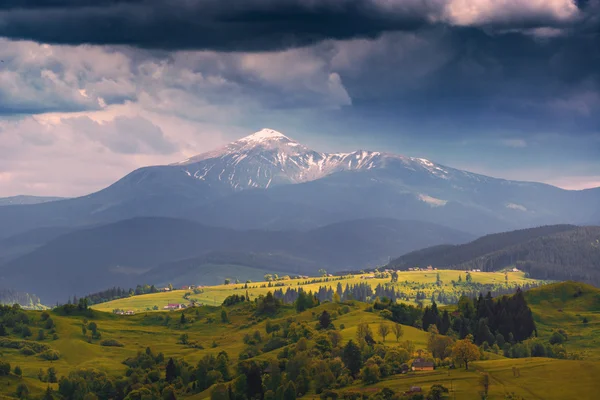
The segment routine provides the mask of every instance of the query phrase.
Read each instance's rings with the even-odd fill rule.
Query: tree
[[[6,376],[10,374],[11,368],[10,364],[8,362],[0,361],[0,376]]]
[[[53,366],[47,369],[47,382],[52,383],[57,383],[58,379],[57,378],[56,371]]]
[[[404,332],[403,331],[402,325],[398,323],[395,323],[393,326],[393,331],[397,341],[402,337]]]
[[[175,379],[177,374],[176,370],[176,366],[174,362],[173,358],[170,358],[166,366],[166,378],[165,376],[166,381],[170,383],[171,382]]]
[[[319,269],[318,272],[320,275],[321,276],[327,276],[327,271],[324,269]]]
[[[9,335],[8,334],[5,327],[1,322],[0,325],[0,337],[5,336]]]
[[[430,390],[427,396],[427,400],[441,400],[445,398],[445,394],[449,392],[449,390],[445,387],[439,384],[434,384],[430,389]]]
[[[455,345],[453,346],[452,355],[455,359],[465,363],[465,367],[468,371],[468,362],[478,360],[480,356],[479,348],[472,343],[472,338],[469,334],[465,339],[457,341]]]
[[[38,331],[37,340],[40,341],[41,341],[45,339],[46,338],[45,331],[41,329]]]
[[[369,364],[371,365],[367,365],[362,369],[361,374],[362,379],[363,383],[368,384],[373,384],[378,382],[380,378],[380,372],[379,367],[375,364]]]
[[[472,277],[470,273],[468,271],[466,274],[466,281],[467,283],[471,283],[472,281]]]
[[[168,285],[169,290],[172,291],[173,290],[173,286],[170,282]]]
[[[17,385],[16,392],[16,396],[21,399],[25,399],[28,398],[29,394],[29,390],[27,386],[23,383],[19,383],[21,384]]]
[[[394,270],[393,272],[392,270],[391,277],[391,281],[392,283],[397,282],[398,282],[398,272]]]
[[[42,399],[43,400],[54,400],[53,391],[51,387],[49,386],[48,386]]]
[[[229,321],[227,313],[225,309],[222,309],[221,312],[221,321],[224,323],[228,323]]]
[[[284,390],[283,400],[296,400],[297,395],[296,390],[296,388],[294,382],[289,381],[287,385],[285,391]]]
[[[19,365],[15,366],[14,370],[14,374],[19,377],[23,376],[22,375],[22,370]]]
[[[351,339],[346,345],[343,350],[342,359],[343,363],[350,372],[353,378],[355,378],[357,373],[360,371],[362,364],[362,356],[360,348]]]
[[[378,328],[379,334],[382,338],[383,342],[385,342],[386,335],[387,336],[390,332],[390,328],[388,324],[381,322]]]
[[[480,384],[482,387],[482,399],[487,399],[490,383],[490,378],[488,373],[483,373],[480,379]]]
[[[180,336],[179,341],[180,344],[187,345],[189,341],[189,338],[187,333],[185,333]]]
[[[180,318],[180,324],[183,325],[187,322],[186,319],[185,314],[186,313],[182,312]]]
[[[369,323],[360,323],[357,328],[357,338],[359,342],[360,342],[364,341],[368,343],[372,341],[373,341],[373,334],[368,324]]]
[[[97,330],[98,328],[96,323],[94,322],[90,322],[87,328],[92,332],[92,336],[96,336],[97,334]]]
[[[224,284],[227,285],[229,285],[231,283],[231,279],[227,278],[224,280]]]
[[[329,313],[325,310],[324,310],[320,316],[319,319],[319,323],[321,328],[324,329],[328,329],[331,324],[331,317]]]

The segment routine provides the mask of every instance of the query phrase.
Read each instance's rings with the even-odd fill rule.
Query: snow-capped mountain
[[[191,219],[210,225],[239,229],[310,229],[336,222],[360,218],[379,218],[410,219],[432,222],[470,233],[481,234],[557,223],[588,224],[597,221],[600,201],[600,188],[586,191],[570,191],[544,184],[497,179],[441,165],[425,159],[372,151],[360,150],[348,153],[326,153],[313,150],[271,129],[265,129],[220,148],[172,165],[144,167],[134,171],[103,190],[83,197],[27,206],[0,207],[0,239],[40,227],[68,227],[111,222],[139,216],[155,216]]]
[[[427,172],[439,178],[448,179],[448,170],[427,160],[373,151],[360,150],[348,153],[325,153],[312,150],[303,145],[272,129],[263,129],[251,135],[231,143],[215,151],[207,152],[175,164],[180,167],[185,174],[198,180],[210,183],[224,183],[236,190],[252,188],[267,188],[280,184],[292,184],[316,180],[337,172],[382,168],[392,163],[398,163],[414,171]]]

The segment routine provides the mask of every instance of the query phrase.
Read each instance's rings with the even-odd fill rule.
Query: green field
[[[290,279],[276,282],[285,286],[268,287],[266,282],[256,282],[248,284],[248,289],[245,289],[245,284],[235,284],[211,286],[203,288],[204,293],[191,295],[191,298],[204,305],[221,305],[224,299],[230,295],[235,294],[248,293],[251,299],[275,289],[297,288],[301,286],[305,291],[317,291],[320,285],[335,288],[339,282],[344,286],[348,284],[352,285],[367,282],[373,287],[390,282],[390,278],[376,279],[360,279],[371,274],[363,274],[340,278],[339,277],[321,278],[316,283],[304,284],[308,279]],[[440,290],[453,291],[451,281],[458,281],[460,276],[465,280],[465,272],[453,270],[441,270],[437,271],[398,271],[398,282],[393,284],[395,288],[413,297],[417,291],[424,292],[429,299],[432,293]],[[136,296],[99,304],[92,307],[97,310],[110,312],[115,309],[133,310],[137,312],[149,311],[155,306],[162,310],[163,306],[169,303],[189,303],[183,297],[188,291],[179,290],[166,293]],[[505,285],[505,274],[501,272],[471,272],[473,283]],[[526,278],[524,272],[508,272],[508,284],[515,287],[525,284],[535,284],[541,281]],[[436,283],[438,273],[443,284],[439,287]]]

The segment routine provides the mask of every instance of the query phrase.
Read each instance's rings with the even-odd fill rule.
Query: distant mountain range
[[[82,197],[27,206],[0,207],[0,238],[41,227],[58,226],[82,226],[95,223],[106,223],[139,216],[158,216],[191,219],[207,224],[238,229],[309,229],[351,219],[375,217],[429,221],[477,235],[542,225],[563,223],[588,224],[596,220],[600,201],[600,188],[580,191],[568,191],[544,184],[502,180],[451,168],[423,159],[370,151],[358,151],[350,153],[322,153],[309,149],[277,132],[266,129],[221,148],[172,165],[140,168],[102,191]]]
[[[435,246],[406,254],[390,262],[388,266],[397,269],[405,269],[415,266],[432,266],[438,268],[460,269],[464,270],[479,269],[483,271],[496,271],[510,266],[514,266],[529,273],[532,278],[558,280],[575,280],[600,285],[600,226],[579,227],[566,225],[556,225],[485,236],[467,244]]]
[[[33,251],[11,260],[0,266],[0,285],[33,293],[50,302],[64,299],[69,295],[83,295],[113,286],[129,287],[141,283],[160,283],[172,281],[184,274],[190,273],[206,264],[236,265],[295,274],[315,274],[320,267],[332,271],[357,265],[373,267],[387,263],[394,254],[403,253],[434,243],[461,243],[473,239],[471,235],[438,225],[416,221],[399,221],[387,219],[367,219],[343,222],[309,231],[240,231],[206,226],[190,221],[159,217],[130,219],[91,228],[84,228],[55,238]],[[191,282],[197,284],[215,282]],[[243,280],[246,276],[235,276]]]
[[[20,195],[18,196],[14,196],[10,197],[0,198],[0,206],[13,205],[24,205],[39,204],[54,201],[61,200],[65,198],[59,197],[52,197],[32,196]]]

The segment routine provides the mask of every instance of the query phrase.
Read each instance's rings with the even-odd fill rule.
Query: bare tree
[[[403,331],[402,325],[398,323],[395,323],[393,326],[393,331],[395,335],[397,342],[402,337],[404,332]]]
[[[390,332],[390,328],[388,324],[381,322],[378,329],[380,335],[382,338],[383,342],[385,342],[386,335],[387,336]]]

